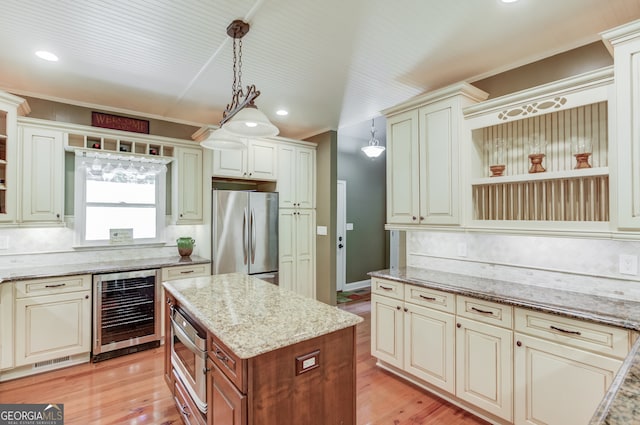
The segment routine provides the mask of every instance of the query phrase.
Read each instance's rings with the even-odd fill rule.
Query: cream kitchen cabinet
[[[215,150],[213,153],[213,174],[215,177],[236,178],[255,180],[275,181],[277,178],[277,145],[271,142],[255,139],[251,139],[247,141],[247,150]]]
[[[280,287],[291,290],[307,297],[316,298],[315,240],[315,209],[280,209],[279,214],[279,283]]]
[[[20,281],[15,282],[15,367],[35,364],[34,369],[54,365],[68,365],[88,359],[91,348],[92,301],[91,296],[91,274]]]
[[[617,189],[617,225],[619,229],[640,230],[640,188],[636,183],[640,177],[640,120],[639,116],[640,112],[640,22],[635,21],[629,24],[613,29],[602,34],[603,38],[612,47],[614,59],[615,87],[615,112],[612,123],[613,133],[617,146],[617,153],[613,159],[617,164],[617,178],[613,186]]]
[[[456,337],[456,396],[507,421],[511,421],[513,416],[513,398],[512,394],[513,384],[513,352],[512,307],[473,298],[457,296]]]
[[[21,213],[18,218],[19,222],[29,223],[34,222],[41,222],[62,223],[64,219],[64,137],[63,131],[36,126],[20,125],[21,142],[21,186],[20,193]]]
[[[549,424],[580,425],[587,424],[606,393],[630,348],[631,336],[627,330],[520,309],[515,309],[515,374],[514,384],[515,424]]]
[[[387,223],[391,225],[421,224],[426,225],[460,225],[460,140],[464,134],[462,109],[486,98],[486,93],[466,83],[460,83],[413,99],[409,102],[383,111],[387,118]]]
[[[14,307],[13,282],[0,283],[0,370],[11,368],[14,366]]]
[[[389,364],[450,393],[455,393],[455,315],[455,296],[440,291],[374,278],[372,284],[371,317],[371,354]]]
[[[468,178],[464,188],[465,221],[469,227],[524,231],[537,234],[541,231],[548,233],[611,232],[610,218],[611,214],[610,202],[616,198],[610,191],[610,165],[614,144],[610,142],[609,118],[616,116],[609,101],[613,91],[613,67],[607,67],[476,104],[463,110],[470,137],[465,148],[464,165]],[[579,162],[577,155],[589,150],[587,163]],[[493,175],[496,165],[504,166],[501,175]],[[540,167],[534,167],[533,161],[541,161]],[[591,167],[578,168],[578,162]]]
[[[18,165],[18,137],[17,116],[27,114],[30,110],[27,102],[23,99],[0,90],[0,223],[11,223],[15,221],[18,213],[17,199],[18,187],[18,171],[20,167]]]
[[[301,146],[281,143],[278,147],[278,175],[277,190],[279,193],[279,204],[280,208],[302,208],[306,209],[315,208],[315,203],[316,181],[315,177],[316,163],[316,148],[308,146]]]
[[[177,203],[176,211],[178,224],[187,224],[202,223],[203,217],[203,167],[202,150],[198,148],[190,148],[178,147],[175,154],[177,159],[177,181],[174,185],[177,189],[176,199]]]

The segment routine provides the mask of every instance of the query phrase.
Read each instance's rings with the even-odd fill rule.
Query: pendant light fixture
[[[361,149],[367,157],[372,158],[377,158],[385,151],[385,147],[379,145],[379,141],[375,137],[375,132],[374,119],[372,119],[371,128],[371,137],[369,141],[367,146],[362,147]]]
[[[246,148],[245,139],[251,137],[268,137],[277,135],[279,131],[277,127],[271,123],[264,113],[258,110],[254,100],[261,94],[255,85],[246,85],[246,92],[242,87],[242,39],[249,31],[249,24],[241,20],[234,20],[227,28],[227,33],[233,40],[233,78],[231,102],[227,105],[220,123],[220,128],[212,132],[208,138],[200,143],[204,148],[227,150],[232,149],[237,150]]]

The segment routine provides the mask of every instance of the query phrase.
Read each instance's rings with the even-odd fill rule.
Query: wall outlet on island
[[[629,275],[638,275],[638,257],[635,255],[621,254],[619,257],[619,273]]]

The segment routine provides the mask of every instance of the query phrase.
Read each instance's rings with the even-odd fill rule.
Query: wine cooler
[[[161,335],[160,310],[161,306],[160,299],[160,269],[93,275],[94,300],[93,329],[93,347],[92,358],[93,362],[145,349],[159,346]]]

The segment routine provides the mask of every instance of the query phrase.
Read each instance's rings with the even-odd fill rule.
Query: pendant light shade
[[[256,106],[246,106],[235,114],[231,119],[224,123],[222,128],[229,133],[236,136],[247,137],[265,137],[276,136],[279,132],[278,128],[269,121],[265,114],[260,111]]]
[[[385,147],[374,145],[369,145],[364,147],[360,149],[364,152],[367,157],[371,158],[375,158],[379,156],[385,151]]]
[[[379,141],[375,137],[375,130],[374,121],[372,118],[371,129],[371,136],[367,146],[362,147],[361,149],[366,156],[370,158],[377,158],[385,151],[385,147],[379,145]]]
[[[212,132],[207,139],[203,140],[200,144],[203,148],[218,150],[242,150],[247,148],[246,143],[240,138],[228,132],[225,129],[221,128]]]

